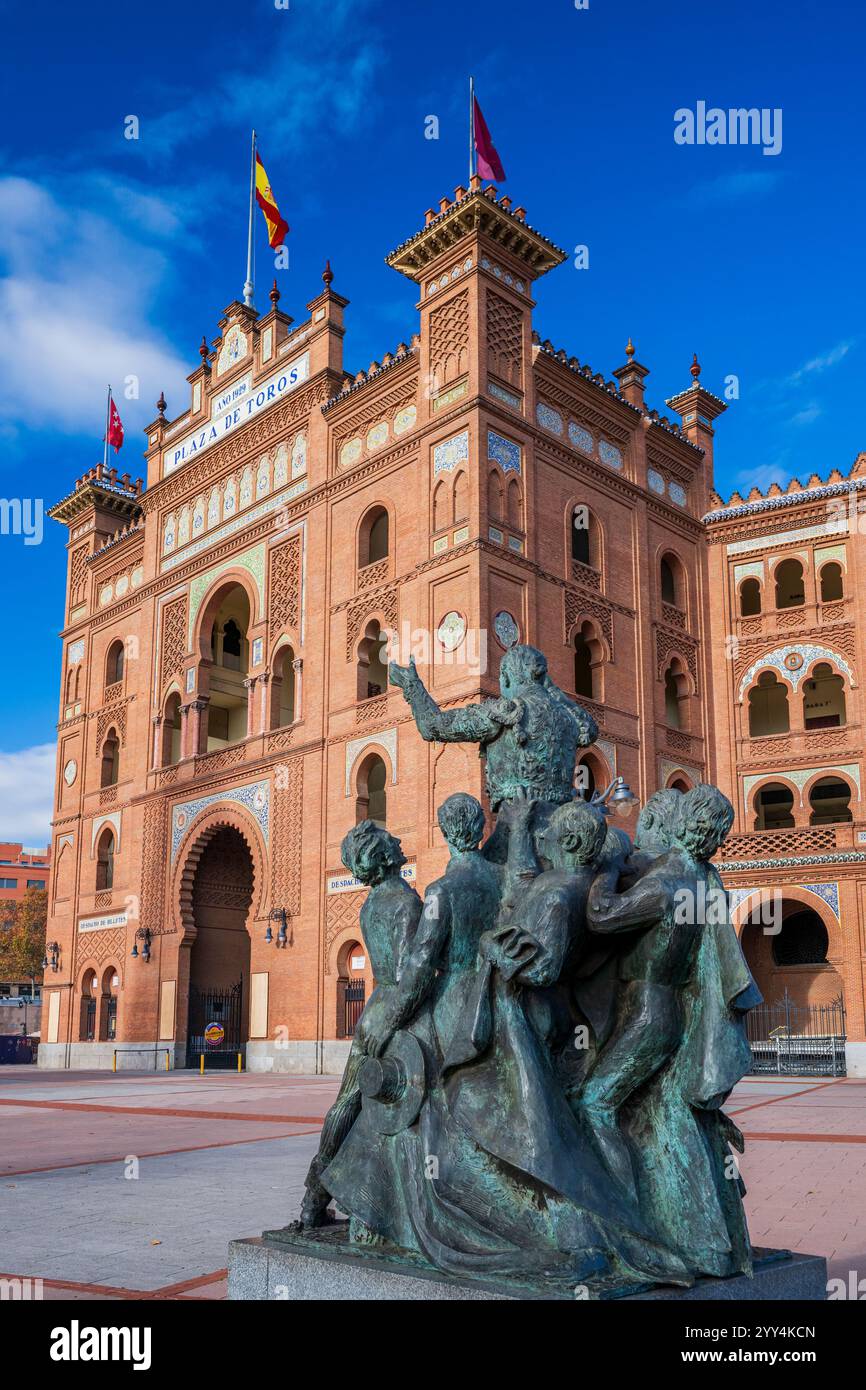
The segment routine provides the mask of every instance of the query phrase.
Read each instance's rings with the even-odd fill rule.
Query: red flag
[[[112,397],[109,397],[108,444],[112,446],[117,453],[120,449],[124,440],[124,431],[118,411]]]
[[[505,181],[506,175],[497,151],[493,143],[477,99],[473,95],[474,119],[474,140],[477,157],[477,169],[481,177],[490,180]]]

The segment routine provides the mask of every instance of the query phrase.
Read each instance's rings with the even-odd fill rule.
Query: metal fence
[[[765,1002],[750,1011],[746,1018],[747,1035],[752,1054],[752,1074],[763,1074],[844,1076],[846,1072],[845,1048],[846,1034],[845,1006],[842,997],[827,1005],[799,1005],[793,1002],[786,991],[782,999],[769,1003]]]
[[[353,1036],[365,1004],[365,979],[350,979],[346,982],[343,1003],[343,1036],[348,1039]]]

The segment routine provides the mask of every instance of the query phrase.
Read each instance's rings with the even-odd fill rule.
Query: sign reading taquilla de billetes
[[[215,412],[210,420],[166,449],[163,458],[163,472],[166,476],[189,461],[204,449],[217,442],[302,384],[309,377],[309,353],[305,353],[280,369],[256,388],[252,387],[251,377],[247,376],[219,396],[215,403]]]

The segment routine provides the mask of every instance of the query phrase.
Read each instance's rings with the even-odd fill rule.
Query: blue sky
[[[329,256],[338,290],[350,298],[345,363],[353,371],[380,357],[416,327],[412,286],[382,264],[384,255],[422,224],[423,211],[467,178],[466,82],[470,71],[508,176],[504,190],[527,207],[530,222],[565,248],[589,246],[589,270],[568,263],[539,284],[535,320],[541,334],[606,374],[622,362],[629,333],[651,374],[646,389],[652,406],[688,383],[692,351],[698,351],[707,387],[722,395],[726,376],[737,375],[740,391],[717,431],[717,487],[723,493],[849,467],[866,438],[861,422],[864,343],[862,234],[863,12],[853,1],[811,7],[769,0],[683,6],[595,0],[579,11],[572,0],[441,0],[433,5],[394,0],[264,0],[167,3],[22,6],[2,0],[4,117],[0,138],[1,497],[55,501],[101,456],[105,382],[140,378],[140,400],[119,402],[128,438],[118,462],[136,476],[143,468],[140,431],[164,388],[172,415],[186,404],[185,376],[244,277],[249,130],[255,124],[267,169],[291,228],[281,307],[301,319]],[[46,520],[41,545],[0,535],[0,571],[7,610],[24,640],[1,690],[0,835],[34,843],[47,836],[60,656],[66,530]],[[676,145],[673,113],[701,101],[712,107],[782,108],[782,150],[770,157],[758,146]],[[258,303],[267,304],[268,251],[258,225]],[[140,139],[123,139],[127,115],[140,119]],[[428,115],[439,117],[439,140],[424,139]]]

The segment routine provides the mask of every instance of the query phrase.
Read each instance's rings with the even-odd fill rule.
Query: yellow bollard
[[[117,1054],[115,1049],[113,1056],[113,1070],[115,1073],[117,1069],[116,1064],[116,1060]]]
[[[242,1071],[242,1055],[239,1051],[237,1055],[238,1063],[237,1069],[239,1073]]]
[[[169,1053],[167,1049],[166,1054],[166,1058],[165,1069],[167,1073],[170,1070],[169,1063]]]
[[[204,1054],[200,1054],[200,1074],[204,1075]]]

